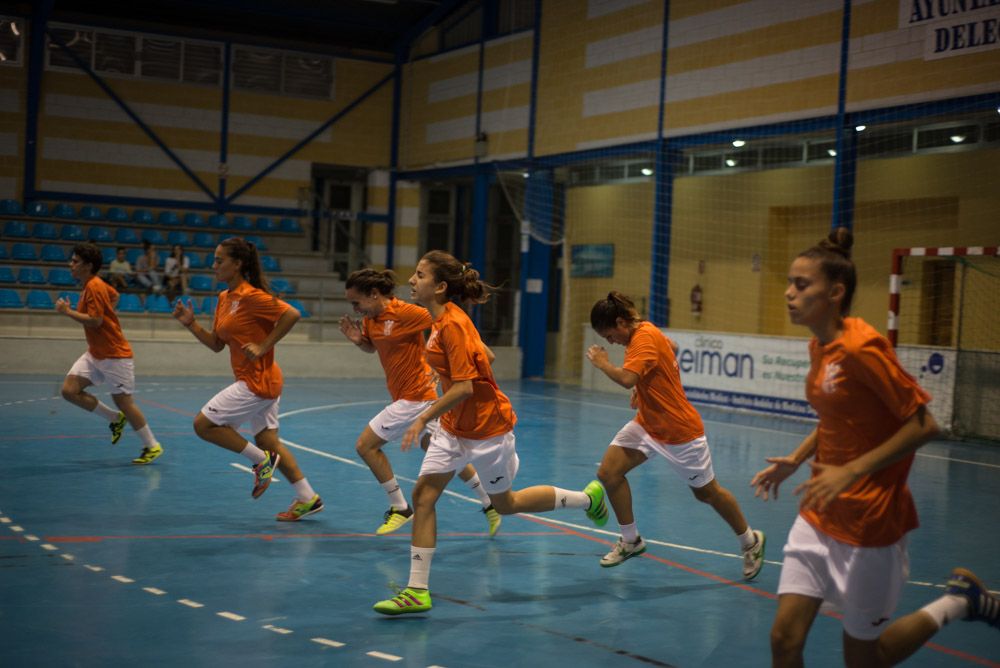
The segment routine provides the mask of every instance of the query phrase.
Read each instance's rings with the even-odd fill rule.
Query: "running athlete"
[[[122,437],[126,420],[137,433],[143,445],[140,455],[131,461],[135,464],[146,465],[163,455],[163,448],[156,440],[143,414],[132,398],[135,388],[133,352],[123,333],[115,310],[120,294],[97,275],[103,263],[102,252],[92,242],[75,245],[69,264],[71,275],[84,286],[76,311],[72,310],[68,299],[60,298],[55,302],[55,309],[83,326],[89,349],[73,364],[62,385],[62,397],[68,401],[109,421],[112,443],[116,444]],[[84,389],[89,386],[102,384],[106,380],[111,387],[111,396],[118,410],[112,409]]]
[[[810,458],[811,477],[793,491],[801,497],[800,512],[788,535],[778,590],[778,607],[770,635],[773,666],[802,666],[805,640],[822,603],[842,609],[844,662],[848,666],[891,665],[906,659],[949,622],[957,619],[980,620],[1000,629],[1000,601],[968,569],[954,568],[944,595],[921,609],[889,623],[908,575],[907,533],[918,526],[917,512],[906,481],[917,449],[940,433],[927,407],[930,397],[901,366],[889,342],[865,321],[848,316],[857,281],[850,255],[853,237],[847,228],[837,228],[825,240],[798,255],[791,264],[785,298],[791,322],[808,327],[814,336],[809,344],[811,364],[806,380],[806,396],[820,418],[817,426],[789,456],[768,458],[769,465],[751,479],[757,495],[777,498],[779,485]]]
[[[376,534],[382,535],[394,532],[412,519],[413,512],[400,488],[389,461],[382,448],[388,442],[400,437],[416,416],[423,412],[437,397],[433,373],[424,358],[424,330],[431,328],[431,319],[428,309],[401,301],[394,296],[396,284],[395,275],[391,270],[362,269],[351,273],[346,283],[346,297],[356,313],[363,315],[360,324],[346,315],[340,319],[340,328],[345,337],[367,353],[377,352],[384,371],[392,403],[371,420],[357,439],[356,449],[389,497],[390,508],[385,512],[383,524],[377,528]],[[488,522],[490,537],[495,534],[501,523],[501,516],[493,507],[473,467],[469,464],[458,474],[467,486],[477,494]],[[426,450],[430,437],[429,430],[437,427],[434,422],[421,437],[421,447]]]
[[[274,347],[292,328],[301,316],[297,310],[269,293],[256,247],[242,238],[235,237],[224,240],[217,248],[213,265],[217,281],[225,282],[228,288],[220,293],[212,330],[203,329],[195,319],[192,306],[178,299],[172,315],[202,343],[214,352],[220,352],[228,346],[235,382],[218,393],[204,406],[194,420],[194,431],[204,440],[244,456],[251,462],[255,479],[251,497],[257,498],[268,488],[276,467],[294,487],[295,497],[288,510],[277,514],[277,521],[296,521],[323,510],[323,502],[301,472],[292,454],[278,438],[278,410],[283,381],[282,373],[274,359]],[[255,440],[252,444],[237,432],[239,425],[249,422]]]
[[[640,318],[632,301],[621,292],[613,291],[592,306],[591,321],[593,329],[610,343],[626,346],[624,365],[618,368],[610,362],[603,346],[591,345],[586,354],[591,363],[615,383],[633,391],[633,407],[638,408],[635,418],[622,427],[608,446],[598,470],[598,478],[604,486],[619,523],[621,535],[613,549],[600,560],[601,567],[614,567],[646,551],[646,544],[638,532],[633,511],[631,490],[626,474],[655,455],[665,458],[679,478],[690,487],[696,499],[711,506],[736,533],[742,554],[744,580],[753,580],[764,565],[765,534],[749,526],[734,496],[716,480],[701,417],[687,399],[681,383],[675,343],[653,324]]]
[[[413,494],[414,512],[409,583],[397,596],[374,604],[374,611],[388,615],[419,613],[432,609],[432,599],[428,588],[430,568],[436,545],[436,503],[451,478],[468,463],[474,463],[494,507],[503,515],[524,512],[544,512],[562,508],[582,509],[597,526],[604,526],[608,515],[602,487],[595,479],[582,491],[572,491],[549,486],[537,486],[515,491],[511,489],[519,466],[513,429],[517,419],[509,400],[496,384],[486,349],[473,322],[452,298],[468,303],[485,303],[495,289],[480,280],[478,271],[442,251],[432,251],[423,256],[409,282],[414,300],[429,310],[433,325],[426,347],[427,361],[440,378],[444,394],[414,419],[402,437],[403,450],[417,443],[424,429],[434,420],[440,418],[440,427],[433,431]]]

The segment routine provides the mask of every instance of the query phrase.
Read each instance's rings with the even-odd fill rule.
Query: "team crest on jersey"
[[[390,336],[392,330],[395,323],[395,321],[391,320],[386,320],[383,324],[383,335],[387,337]]]
[[[235,314],[238,308],[240,301],[241,300],[235,300],[231,303],[229,311],[230,315]]]
[[[821,387],[824,393],[831,394],[836,390],[836,385],[841,375],[842,369],[840,364],[835,362],[831,362],[826,365],[822,382]]]
[[[436,341],[438,334],[438,329],[432,329],[431,333],[428,338],[426,345],[427,348],[430,348]]]

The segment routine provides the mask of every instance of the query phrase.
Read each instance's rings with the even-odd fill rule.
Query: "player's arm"
[[[640,378],[635,372],[619,367],[614,366],[610,361],[606,350],[602,346],[594,344],[588,349],[586,354],[591,363],[615,383],[627,389],[633,388],[638,382]]]
[[[346,314],[341,317],[339,323],[341,331],[347,339],[353,343],[360,349],[367,353],[375,353],[375,348],[370,339],[364,335],[363,329],[359,322],[351,318]]]
[[[471,379],[455,382],[444,394],[435,401],[419,416],[415,419],[402,438],[401,447],[404,451],[418,441],[420,435],[428,423],[446,413],[473,394],[473,383]]]
[[[204,345],[214,352],[221,352],[225,347],[225,343],[220,340],[213,330],[211,331],[206,330],[198,324],[194,316],[193,308],[179,299],[176,304],[172,315],[184,326]]]
[[[251,359],[257,359],[265,355],[272,350],[275,345],[284,337],[301,318],[300,312],[293,307],[289,306],[280,316],[271,332],[268,335],[261,343],[248,343],[243,345],[243,352]]]
[[[63,298],[59,298],[56,302],[55,307],[58,312],[72,319],[86,328],[99,328],[103,323],[103,317],[97,316],[91,316],[86,313],[82,313],[71,308],[69,301]]]

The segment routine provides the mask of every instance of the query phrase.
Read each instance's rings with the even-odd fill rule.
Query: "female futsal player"
[[[801,253],[791,264],[785,298],[791,322],[807,327],[814,335],[809,345],[811,364],[806,381],[806,396],[820,418],[818,425],[789,456],[768,458],[769,465],[751,479],[757,495],[777,497],[779,485],[811,457],[811,478],[794,490],[801,495],[800,511],[786,542],[778,593],[778,607],[771,633],[772,660],[774,666],[802,666],[806,636],[824,600],[842,610],[844,660],[849,667],[897,664],[917,650],[945,624],[955,619],[981,620],[1000,628],[1000,603],[969,570],[957,568],[952,573],[945,595],[928,605],[889,624],[908,574],[907,533],[918,526],[917,513],[906,481],[917,449],[938,434],[938,426],[926,407],[930,397],[901,366],[889,342],[862,319],[848,317],[856,285],[856,270],[849,253],[854,239],[847,228],[838,228],[819,244]]]
[[[393,598],[375,603],[374,610],[389,615],[424,612],[433,606],[428,588],[430,568],[436,545],[436,502],[453,475],[468,463],[474,463],[494,507],[503,515],[524,512],[543,512],[561,508],[580,508],[600,527],[608,521],[603,488],[594,480],[581,493],[548,486],[536,486],[516,491],[511,488],[519,466],[513,429],[517,419],[507,396],[497,387],[484,345],[472,320],[451,298],[468,303],[485,303],[494,289],[479,279],[479,272],[442,251],[430,251],[420,260],[409,282],[414,300],[429,310],[433,322],[426,348],[427,360],[439,377],[444,394],[418,415],[402,437],[403,450],[413,446],[429,423],[440,417],[440,427],[433,431],[413,494],[414,512],[409,585]]]
[[[83,326],[88,348],[69,370],[62,387],[62,397],[68,401],[109,421],[113,445],[121,438],[126,420],[138,434],[143,445],[140,455],[131,461],[135,464],[149,464],[163,454],[163,448],[155,439],[143,414],[132,398],[135,389],[133,352],[121,329],[115,310],[119,297],[118,292],[98,276],[103,261],[100,249],[92,243],[75,245],[69,264],[71,275],[84,286],[76,311],[72,310],[68,300],[59,297],[54,308]],[[111,396],[118,410],[112,409],[84,389],[90,385],[99,385],[106,381],[111,385]]]
[[[298,311],[269,293],[256,247],[242,238],[228,238],[217,247],[213,264],[217,281],[225,282],[229,287],[220,294],[211,332],[196,323],[192,307],[179,299],[172,315],[204,345],[215,352],[220,352],[228,345],[235,382],[215,395],[201,410],[194,420],[194,431],[204,440],[246,457],[252,464],[255,478],[251,497],[258,498],[269,487],[275,467],[279,468],[294,488],[295,498],[288,510],[277,515],[278,521],[295,521],[322,510],[324,504],[301,472],[292,454],[278,439],[278,410],[283,381],[281,370],[274,360],[274,347],[292,328],[301,316]],[[250,443],[236,431],[245,422],[249,422],[256,443]]]
[[[689,485],[696,499],[710,505],[737,534],[743,558],[743,576],[747,581],[755,578],[763,566],[765,539],[763,532],[750,529],[734,496],[716,481],[701,417],[687,399],[682,386],[675,353],[676,345],[653,324],[640,318],[632,301],[620,292],[613,291],[592,306],[591,321],[593,329],[610,343],[626,346],[624,365],[616,368],[609,360],[607,352],[602,346],[592,345],[586,354],[591,363],[617,384],[633,391],[633,403],[638,413],[616,435],[607,449],[598,470],[598,478],[604,486],[621,528],[621,536],[612,550],[600,560],[601,567],[613,567],[646,551],[646,544],[638,533],[633,512],[631,490],[626,474],[655,454],[664,457],[682,481]]]
[[[394,296],[396,285],[395,274],[390,270],[377,271],[369,268],[353,272],[346,281],[346,297],[356,313],[363,316],[360,324],[346,315],[340,319],[340,328],[345,337],[365,352],[378,354],[392,402],[370,421],[356,441],[356,449],[389,497],[390,508],[384,513],[384,523],[375,531],[379,536],[395,531],[412,519],[413,513],[393,473],[391,465],[382,448],[388,442],[400,437],[418,415],[428,408],[437,397],[434,376],[424,357],[424,330],[431,328],[431,319],[428,309],[401,301]],[[468,464],[459,475],[466,484],[479,498],[489,525],[489,535],[494,536],[501,522],[501,516],[493,507],[474,469]],[[428,430],[421,436],[421,446],[426,450],[430,435]]]

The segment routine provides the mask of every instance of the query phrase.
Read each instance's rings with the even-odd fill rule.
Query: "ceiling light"
[[[741,139],[737,139],[732,141],[732,146],[738,148],[743,147],[746,143],[746,141]]]
[[[866,129],[866,125],[858,125],[854,128],[857,132],[861,132],[865,130]]]
[[[650,176],[654,173],[652,169],[643,167],[641,170],[641,174],[645,176]]]
[[[11,21],[10,26],[11,32],[16,36],[20,36],[20,34],[17,26],[15,21]]]
[[[529,172],[523,172],[522,175],[523,178],[528,179],[530,176]]]
[[[837,151],[834,149],[827,149],[827,152],[830,157],[834,157],[837,155]]]
[[[737,165],[737,161],[734,159],[730,158],[725,160],[725,162],[726,166],[730,167],[734,167]]]
[[[955,134],[957,135],[952,135],[949,137],[952,142],[958,144],[956,143],[961,143],[965,141],[966,137],[965,135],[961,135]]]

